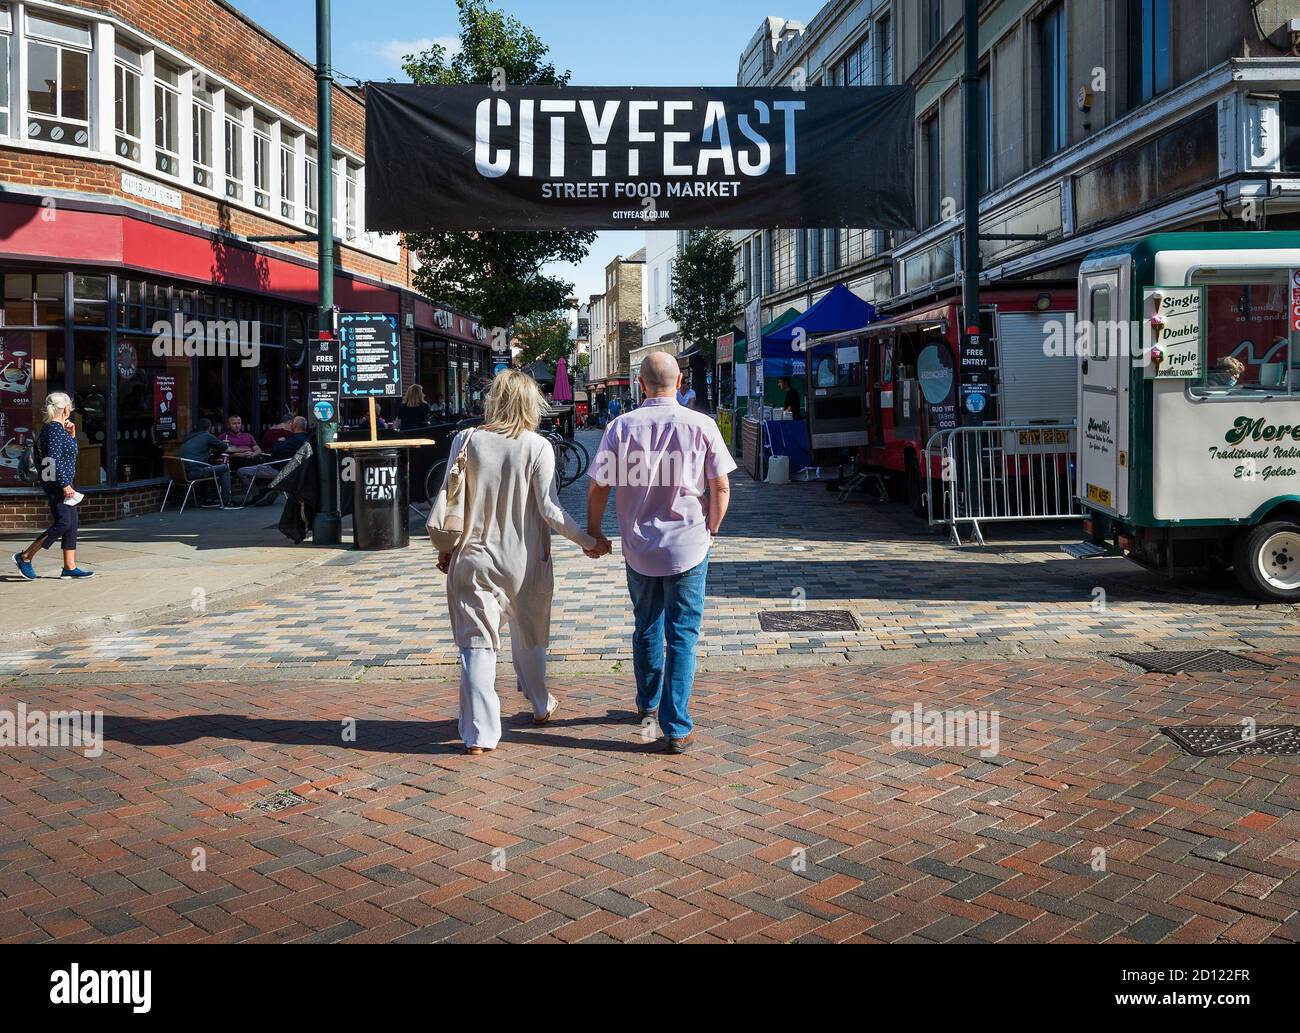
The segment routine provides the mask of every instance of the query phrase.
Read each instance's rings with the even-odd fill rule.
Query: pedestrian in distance
[[[43,425],[39,435],[39,482],[45,495],[52,519],[51,525],[22,552],[12,555],[22,579],[29,581],[35,580],[37,576],[32,562],[39,551],[50,548],[57,539],[61,543],[63,558],[61,579],[78,580],[94,576],[94,572],[77,567],[75,552],[77,544],[79,494],[74,485],[78,448],[75,425],[72,421],[72,399],[64,392],[52,392],[45,400]]]
[[[536,382],[522,371],[505,370],[494,378],[486,399],[484,425],[458,433],[452,443],[444,489],[463,458],[463,466],[456,474],[463,497],[463,527],[454,551],[439,553],[437,568],[447,575],[447,601],[461,665],[459,732],[469,754],[478,755],[495,750],[501,737],[500,702],[495,685],[501,623],[509,622],[511,650],[518,687],[531,706],[534,724],[546,724],[560,704],[546,686],[546,661],[554,580],[551,531],[558,531],[594,559],[609,553],[612,545],[601,534],[587,534],[558,501],[553,445],[537,432],[544,404]]]
[[[681,375],[674,356],[658,351],[642,361],[639,377],[644,399],[639,407],[609,424],[589,469],[588,533],[598,536],[611,489],[617,486],[616,509],[627,582],[635,617],[633,652],[638,718],[643,721],[656,712],[665,739],[664,752],[684,753],[695,740],[689,709],[703,610],[709,553],[729,506],[729,473],[737,467],[711,417],[677,403]]]

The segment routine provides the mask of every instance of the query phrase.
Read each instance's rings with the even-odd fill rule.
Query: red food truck
[[[1054,340],[1073,341],[1076,291],[1047,288],[985,291],[981,330],[990,363],[985,385],[962,385],[960,299],[939,302],[876,322],[863,329],[819,338],[808,345],[807,384],[810,447],[858,447],[865,466],[891,479],[917,515],[925,514],[926,473],[922,466],[926,445],[936,433],[965,425],[977,413],[984,423],[1049,424],[1073,420],[1076,403],[1077,364],[1048,346]],[[943,472],[935,467],[929,475],[938,480]]]

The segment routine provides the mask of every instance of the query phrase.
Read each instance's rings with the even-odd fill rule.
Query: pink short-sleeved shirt
[[[639,408],[611,420],[587,474],[598,484],[616,487],[616,510],[624,559],[633,570],[645,576],[668,576],[690,570],[706,558],[710,544],[704,500],[708,480],[731,473],[737,467],[714,420],[706,414],[682,407],[673,397],[644,399]]]

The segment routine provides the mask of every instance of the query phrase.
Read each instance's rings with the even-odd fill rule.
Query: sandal
[[[478,746],[468,746],[466,749],[466,754],[472,756],[478,756],[492,752],[493,748],[486,748]]]

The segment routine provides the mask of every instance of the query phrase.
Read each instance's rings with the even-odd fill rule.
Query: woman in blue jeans
[[[32,562],[37,552],[51,547],[56,540],[60,541],[63,554],[63,569],[60,578],[83,579],[93,576],[93,572],[80,569],[76,564],[75,553],[77,541],[78,513],[77,506],[66,504],[77,494],[73,485],[78,450],[74,425],[71,420],[72,402],[69,396],[61,391],[48,394],[45,404],[44,424],[38,438],[40,482],[46,496],[52,519],[51,525],[25,551],[12,555],[22,579],[30,581],[37,579]]]

